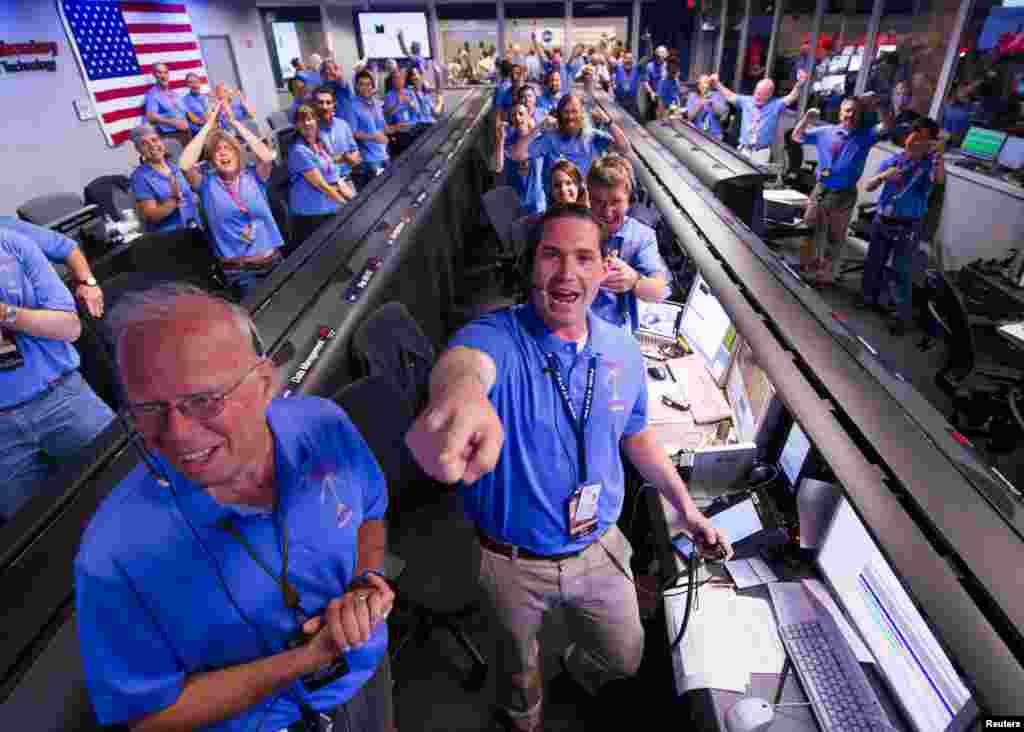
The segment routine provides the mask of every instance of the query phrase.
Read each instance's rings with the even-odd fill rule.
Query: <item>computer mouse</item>
[[[738,701],[726,712],[725,721],[728,732],[765,732],[774,721],[774,709],[766,700],[754,697],[747,697]]]
[[[666,378],[667,374],[663,366],[656,365],[652,365],[648,367],[648,372],[650,376],[654,379],[659,380],[663,380]]]

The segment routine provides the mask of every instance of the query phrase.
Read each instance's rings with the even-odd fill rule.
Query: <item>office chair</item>
[[[1012,451],[1024,434],[1024,423],[1021,419],[1020,393],[1024,386],[1024,370],[1004,364],[1020,363],[1019,353],[1006,349],[1003,354],[995,353],[997,360],[978,355],[975,334],[959,291],[943,274],[934,273],[935,283],[930,289],[926,309],[937,325],[947,344],[947,361],[935,376],[936,385],[953,400],[953,411],[949,421],[965,435],[988,438],[990,451],[998,453]]]
[[[270,114],[267,118],[267,123],[271,130],[275,131],[291,126],[287,113],[283,111],[277,111]]]
[[[132,242],[131,252],[134,272],[155,281],[184,281],[193,283],[210,290],[224,292],[227,288],[217,260],[213,255],[211,245],[204,231],[198,228],[191,228],[145,234]]]
[[[98,206],[102,215],[114,221],[119,221],[123,219],[122,211],[129,209],[134,210],[136,203],[135,198],[131,191],[129,178],[123,175],[107,175],[96,178],[84,187],[84,198],[86,203]]]
[[[494,237],[480,236],[466,237],[470,241],[481,242],[471,250],[477,264],[465,267],[460,274],[459,279],[463,286],[463,294],[472,294],[471,298],[455,313],[455,321],[467,322],[487,313],[512,305],[516,302],[515,291],[518,284],[517,265],[524,243],[524,224],[528,215],[514,187],[503,185],[492,189],[483,194],[481,202],[486,223],[494,233]],[[491,246],[496,239],[497,247]]]
[[[26,222],[51,228],[57,224],[83,212],[91,211],[96,212],[98,207],[92,206],[87,206],[85,202],[77,193],[56,193],[36,197],[27,201],[16,209],[18,217]]]
[[[424,474],[405,445],[403,437],[427,401],[430,371],[435,359],[434,347],[404,306],[398,303],[387,303],[369,316],[353,337],[353,350],[369,367],[370,375],[343,388],[333,397],[353,421],[377,459],[386,477],[389,491],[389,523],[397,535],[414,539],[418,546],[440,540],[435,528],[453,508],[444,498],[445,488]],[[478,691],[483,687],[488,671],[487,662],[459,624],[479,610],[473,602],[449,609],[438,607],[438,603],[452,603],[451,585],[443,580],[452,570],[457,557],[446,557],[442,567],[417,560],[425,555],[419,552],[403,558],[404,570],[392,583],[396,592],[396,606],[412,617],[411,628],[392,645],[391,659],[395,662],[413,639],[421,646],[436,628],[448,631],[470,658],[473,667],[462,683],[467,691]],[[464,558],[469,559],[472,553],[462,552]],[[475,569],[467,566],[466,577]],[[425,508],[423,502],[435,498]]]

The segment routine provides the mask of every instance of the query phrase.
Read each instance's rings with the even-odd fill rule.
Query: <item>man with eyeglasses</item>
[[[378,573],[384,559],[387,494],[384,476],[369,449],[345,414],[330,402],[313,398],[275,399],[276,378],[246,310],[187,285],[171,283],[125,296],[109,317],[128,412],[145,442],[144,460],[101,505],[86,532],[75,565],[77,618],[87,686],[100,723],[129,725],[132,729],[281,730],[393,730],[385,621],[395,596]]]

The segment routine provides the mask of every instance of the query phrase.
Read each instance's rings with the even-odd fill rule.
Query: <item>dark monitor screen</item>
[[[810,440],[798,423],[794,421],[788,433],[779,455],[778,463],[781,470],[791,487],[797,486],[801,474],[804,470],[811,448]]]
[[[750,345],[744,342],[740,346],[728,376],[726,387],[726,394],[735,416],[737,431],[740,441],[759,442],[757,437],[776,391],[765,371],[758,365]]]

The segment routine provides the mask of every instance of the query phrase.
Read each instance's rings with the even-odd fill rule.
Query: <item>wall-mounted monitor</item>
[[[370,59],[391,58],[406,58],[398,39],[398,30],[402,31],[406,47],[411,50],[412,42],[420,43],[422,57],[431,57],[431,50],[426,15],[421,12],[393,12],[389,13],[359,12],[358,17],[363,56]]]

